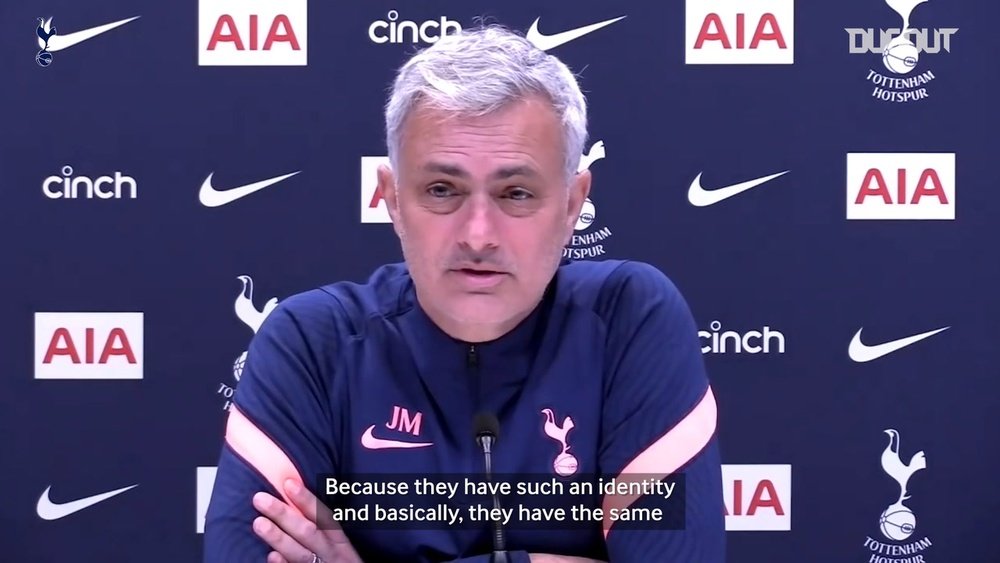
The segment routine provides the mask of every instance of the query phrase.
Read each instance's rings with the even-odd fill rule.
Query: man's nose
[[[463,212],[460,242],[477,251],[490,249],[497,245],[497,215],[498,211],[491,197],[485,194],[477,194],[468,198]]]

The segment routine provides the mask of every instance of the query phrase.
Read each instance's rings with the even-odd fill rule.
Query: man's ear
[[[590,194],[592,177],[589,170],[583,170],[577,174],[571,181],[567,201],[567,214],[565,218],[565,238],[564,245],[568,244],[573,233],[581,211],[585,201]]]
[[[397,234],[399,234],[398,201],[398,193],[395,176],[392,170],[387,165],[379,165],[377,169],[377,190],[382,196]]]

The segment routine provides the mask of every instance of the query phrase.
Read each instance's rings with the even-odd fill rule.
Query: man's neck
[[[470,323],[461,321],[432,308],[424,307],[418,296],[418,302],[425,313],[436,326],[449,336],[460,341],[470,343],[479,343],[492,341],[500,338],[510,332],[531,314],[532,309],[502,322],[494,323]]]
[[[464,342],[477,343],[487,342],[499,339],[510,332],[529,315],[523,314],[502,323],[491,323],[473,324],[460,322],[447,316],[427,311],[428,315],[439,328],[451,337]]]

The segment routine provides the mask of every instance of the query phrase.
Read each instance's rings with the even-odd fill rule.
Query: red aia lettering
[[[207,48],[210,52],[215,49],[219,42],[231,42],[238,51],[246,50],[238,29],[231,15],[223,14],[217,21]],[[286,15],[279,14],[273,20],[266,36],[263,48],[264,52],[270,49],[275,42],[285,42],[294,50],[301,50],[291,24]],[[249,15],[249,51],[258,51],[258,15]]]
[[[373,209],[377,207],[383,200],[383,193],[380,187],[377,185],[369,205],[369,208]]]
[[[886,181],[881,171],[873,168],[868,170],[863,180],[854,204],[863,204],[866,197],[880,197],[885,204],[907,204],[906,197],[906,169],[897,169],[896,199],[894,201]],[[921,173],[909,204],[918,204],[922,197],[936,197],[941,204],[948,205],[948,200],[937,172],[933,169],[924,169]]]
[[[761,41],[775,41],[780,49],[788,48],[775,16],[770,13],[764,13],[760,18],[751,40],[749,49],[757,49]],[[694,48],[699,50],[706,41],[720,41],[724,49],[733,48],[720,16],[715,13],[710,13],[705,17],[697,38]],[[739,12],[736,16],[736,49],[745,49],[745,14]]]
[[[759,508],[772,508],[777,516],[782,516],[785,514],[777,493],[771,480],[765,479],[759,482],[753,494],[747,511],[743,513],[743,505],[742,480],[734,480],[733,487],[733,511],[732,515],[739,516],[745,515],[750,516],[754,516]],[[726,509],[725,515],[730,515],[728,509]]]
[[[95,352],[94,329],[89,327],[85,331],[85,357],[82,363],[80,356],[71,334],[67,328],[58,328],[53,334],[46,352],[43,363],[49,364],[55,356],[68,356],[74,364],[86,363],[93,365]],[[130,364],[137,364],[136,360],[127,336],[124,330],[120,328],[115,328],[110,331],[102,349],[98,364],[106,364],[111,356],[124,356]]]

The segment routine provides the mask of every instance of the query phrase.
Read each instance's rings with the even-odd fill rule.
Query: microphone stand
[[[492,563],[509,563],[510,560],[505,547],[505,542],[504,533],[501,522],[497,519],[493,519],[494,538],[493,536],[494,550],[491,559]],[[492,484],[491,450],[492,448],[493,436],[488,434],[481,437],[480,442],[484,452],[486,469],[487,483]],[[501,506],[498,495],[494,491],[493,498],[493,504],[495,513],[499,514]]]

